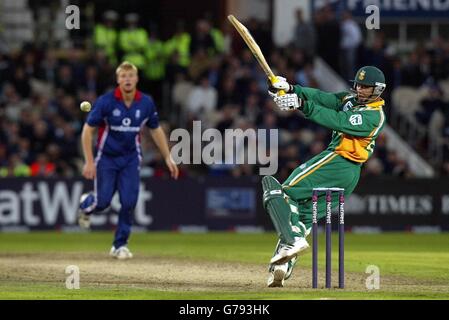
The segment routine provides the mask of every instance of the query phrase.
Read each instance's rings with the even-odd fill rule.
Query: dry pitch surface
[[[252,235],[222,234],[187,235],[170,233],[144,234],[135,235],[135,258],[123,262],[108,257],[107,250],[98,250],[111,237],[110,233],[70,234],[0,234],[0,298],[13,299],[190,299],[449,299],[448,265],[449,252],[434,252],[431,259],[428,252],[407,254],[407,246],[395,253],[387,246],[382,258],[382,251],[371,251],[370,241],[366,241],[367,252],[360,252],[361,242],[376,235],[348,235],[346,242],[359,240],[358,245],[347,251],[346,289],[311,290],[310,254],[303,257],[296,267],[293,275],[284,288],[266,288],[267,265],[264,261],[271,255],[273,234]],[[80,271],[80,290],[69,290],[65,288],[66,268],[70,265],[77,265]],[[379,290],[368,290],[366,286],[367,277],[366,266],[372,264],[379,266],[381,273]],[[447,241],[447,235],[424,235],[433,242]],[[324,286],[324,271],[320,268],[320,285]],[[82,239],[80,245],[86,250],[76,250],[77,238]],[[334,268],[333,285],[337,285],[338,274]],[[251,250],[246,257],[242,245]],[[414,255],[417,260],[407,263],[406,259],[413,259]],[[53,235],[55,241],[47,246]],[[337,267],[335,251],[333,263]],[[416,262],[423,258],[421,267]],[[441,270],[441,275],[431,276]],[[378,239],[389,236],[377,235]],[[6,242],[10,242],[9,249],[5,246]],[[401,269],[401,265],[410,267]],[[429,269],[429,263],[434,265]],[[408,234],[401,237],[413,236]]]

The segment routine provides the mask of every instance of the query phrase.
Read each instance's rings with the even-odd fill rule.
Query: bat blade
[[[232,15],[228,15],[228,19],[240,35],[258,62],[269,79],[272,81],[275,79],[275,76],[268,64],[260,48],[256,42],[247,28],[241,23]]]
[[[247,28],[239,21],[232,15],[228,15],[228,19],[234,27],[238,32],[256,59],[268,78],[272,84],[278,81],[276,77],[267,62],[259,46],[256,42]],[[284,90],[280,90],[279,93],[281,95],[285,94]]]

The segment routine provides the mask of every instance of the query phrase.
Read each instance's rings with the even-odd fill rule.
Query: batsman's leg
[[[270,287],[283,287],[284,285],[284,278],[287,271],[287,263],[278,265],[272,264],[270,262],[269,267],[269,274],[267,282],[267,286]],[[274,256],[279,252],[281,240],[279,239],[275,248],[273,255]]]
[[[291,209],[289,204],[282,189],[282,185],[273,177],[269,176],[265,176],[262,180],[263,193],[263,200],[264,206],[270,216],[276,230],[281,240],[280,247],[278,251],[269,262],[275,264],[281,264],[286,263],[302,251],[306,250],[309,246],[303,237],[296,237],[291,224]]]
[[[298,259],[295,257],[289,261],[283,264],[269,264],[269,274],[267,282],[268,287],[284,287],[284,281],[290,278],[294,267]],[[276,255],[281,247],[281,243],[279,238],[274,252],[272,256]]]
[[[269,263],[269,274],[267,282],[268,287],[284,287],[284,281],[291,277],[292,272],[294,267],[298,260],[298,257],[294,257],[289,261],[283,264],[277,265]],[[287,201],[290,207],[291,213],[291,219],[292,229],[296,237],[305,237],[308,233],[304,224],[300,221],[299,214],[298,204],[293,200],[287,196]],[[279,239],[275,248],[273,255],[273,257],[278,253],[281,247],[281,239]]]
[[[263,203],[282,242],[289,244],[294,243],[294,235],[292,231],[290,220],[290,208],[284,197],[281,184],[273,177],[269,176],[265,176],[262,180],[263,194]]]

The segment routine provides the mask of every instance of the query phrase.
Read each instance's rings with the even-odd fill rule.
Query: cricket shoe
[[[83,212],[80,212],[78,216],[78,223],[81,228],[85,229],[89,229],[90,227],[90,216]]]
[[[294,266],[295,266],[297,261],[298,261],[298,257],[297,256],[293,258],[288,262],[288,268],[284,278],[286,280],[290,278],[292,274]]]
[[[283,287],[284,285],[284,279],[286,274],[288,270],[288,263],[284,263],[284,264],[277,265],[273,265],[272,270],[269,275],[267,282],[267,286],[270,287]]]
[[[123,260],[130,259],[134,256],[126,246],[122,246],[117,249],[113,246],[110,251],[110,256],[111,256],[120,260]]]
[[[294,258],[298,255],[304,254],[310,247],[305,238],[303,237],[295,237],[295,242],[292,244],[281,244],[281,246],[277,253],[271,259],[270,263],[278,265],[286,263]]]
[[[81,208],[79,208],[78,213],[78,223],[81,228],[85,229],[89,229],[90,227],[90,216],[84,212]],[[80,204],[82,204],[89,195],[89,193],[84,193],[86,194],[82,194],[80,198]]]
[[[270,272],[267,282],[268,287],[283,287],[284,285],[284,281],[290,278],[292,274],[293,269],[297,261],[297,257],[295,257],[286,263],[279,265],[270,265],[269,273]]]

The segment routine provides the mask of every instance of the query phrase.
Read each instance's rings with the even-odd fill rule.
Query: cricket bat
[[[252,36],[247,28],[232,15],[228,15],[228,19],[240,35],[254,56],[272,84],[278,81],[277,79],[267,62],[260,48]],[[285,94],[284,90],[280,90],[279,93],[281,95]]]

